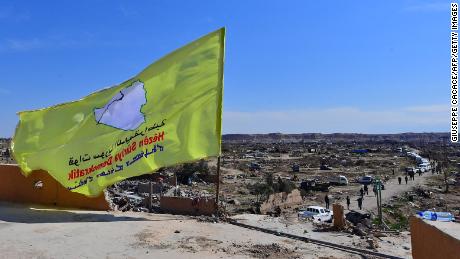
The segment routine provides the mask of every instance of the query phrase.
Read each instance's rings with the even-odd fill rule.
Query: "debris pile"
[[[179,185],[175,186],[175,178],[162,172],[159,176],[155,176],[155,180],[150,182],[150,175],[132,178],[118,183],[108,188],[107,189],[106,194],[107,198],[111,204],[112,209],[122,211],[148,212],[149,210],[160,212],[161,202],[161,197],[180,197],[194,199],[213,199],[213,194],[208,191],[201,188],[195,188],[197,183],[192,181],[189,186],[187,185]],[[152,194],[151,204],[150,202],[150,191]],[[208,185],[208,183],[198,183],[204,185]]]
[[[126,180],[107,188],[107,193],[108,199],[111,203],[112,209],[122,211],[140,211],[149,212],[149,193],[139,192],[138,184],[139,185],[141,184],[137,181]],[[159,198],[156,194],[152,198],[153,204],[157,203]]]
[[[352,229],[352,233],[357,235],[360,236],[366,236],[372,228],[372,218],[371,214],[367,213],[362,213],[355,211],[351,210],[353,211],[348,212],[345,217],[347,221],[351,223],[353,225]]]
[[[0,164],[11,164],[15,163],[14,160],[11,155],[11,151],[10,147],[11,143],[11,139],[7,138],[0,138]]]

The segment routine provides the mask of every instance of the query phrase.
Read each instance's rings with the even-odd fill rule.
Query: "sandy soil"
[[[408,180],[408,184],[405,184],[404,176],[402,174],[402,183],[398,184],[397,176],[391,179],[385,183],[385,190],[382,190],[381,194],[382,196],[382,202],[385,203],[389,201],[391,197],[396,196],[406,191],[410,190],[414,187],[418,185],[423,185],[428,177],[432,175],[430,171],[420,176],[416,175],[414,181]],[[372,185],[370,185],[369,191],[369,195],[364,195],[363,204],[363,211],[372,211],[377,209],[377,203],[376,198],[372,191]],[[350,197],[351,202],[350,206],[350,210],[354,210],[359,211],[357,200],[359,196],[359,186],[356,190],[356,194],[357,195]],[[346,209],[346,201],[342,199],[342,204]]]
[[[360,258],[355,255],[298,241],[246,229],[223,223],[215,223],[199,222],[188,217],[164,214],[105,212],[66,210],[62,209],[58,210],[44,207],[19,205],[7,203],[0,203],[0,258],[169,258],[313,258]]]
[[[280,232],[293,234],[310,238],[334,243],[364,249],[369,249],[365,239],[363,239],[358,236],[340,232],[315,232],[313,224],[308,221],[299,221],[295,216],[287,218],[283,217],[279,217],[277,218],[264,215],[247,214],[243,214],[232,217],[242,223],[278,231]],[[378,238],[379,247],[376,251],[386,254],[407,258],[411,258],[412,257],[410,249],[411,247],[410,233],[406,231],[398,235],[390,235]]]

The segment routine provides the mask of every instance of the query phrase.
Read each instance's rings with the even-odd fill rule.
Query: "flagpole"
[[[220,178],[220,161],[221,157],[219,155],[217,158],[217,169],[216,192],[216,214],[218,218],[219,216],[219,196]]]
[[[149,204],[148,208],[150,213],[152,212],[152,203],[153,189],[152,191],[153,187],[152,180],[153,175],[149,175]]]

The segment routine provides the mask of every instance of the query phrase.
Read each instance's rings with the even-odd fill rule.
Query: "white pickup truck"
[[[298,214],[298,218],[301,219],[313,219],[314,221],[325,222],[332,222],[333,216],[333,212],[323,207],[317,206],[310,206],[306,208],[304,208],[299,210]]]

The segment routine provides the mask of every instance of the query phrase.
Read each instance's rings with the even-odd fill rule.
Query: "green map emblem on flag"
[[[159,168],[196,160],[203,158],[220,155],[224,49],[225,30],[222,28],[191,43],[165,56],[122,84],[96,92],[80,100],[33,111],[19,112],[20,119],[11,146],[15,158],[26,176],[34,170],[42,169],[47,171],[67,189],[90,196],[97,196],[108,186],[127,178],[153,172]]]

